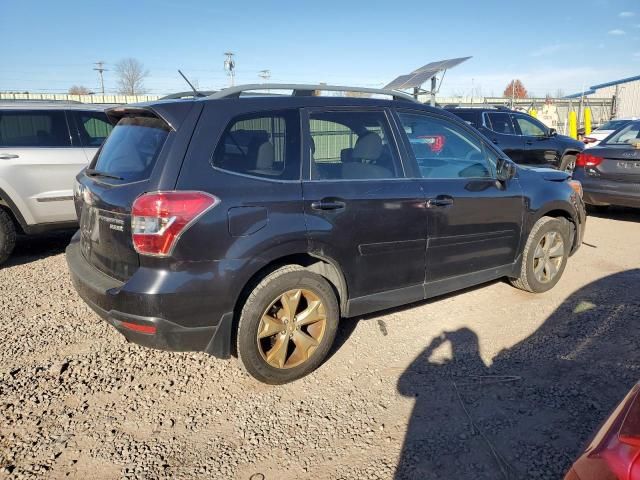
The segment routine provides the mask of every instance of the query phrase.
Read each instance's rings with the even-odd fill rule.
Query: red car
[[[574,464],[566,475],[564,480],[640,480],[640,382],[633,388],[604,423],[582,455]]]

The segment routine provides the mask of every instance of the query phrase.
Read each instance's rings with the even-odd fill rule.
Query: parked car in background
[[[640,208],[640,120],[630,123],[605,139],[596,147],[589,149],[578,156],[573,177],[582,183],[585,203],[589,205],[603,207],[611,205],[615,205]]]
[[[583,141],[585,144],[586,148],[591,148],[599,145],[601,141],[616,131],[624,127],[636,119],[632,118],[633,119],[616,119],[608,121],[601,126],[595,129],[587,136],[583,137]]]
[[[603,424],[581,456],[573,465],[564,480],[640,480],[640,384],[636,384]]]
[[[73,187],[75,175],[88,164],[112,128],[103,107],[71,102],[3,101],[0,105],[0,264],[6,260],[14,249],[16,233],[33,234],[55,229],[75,227],[77,222],[73,201]]]
[[[470,126],[443,110],[424,106],[405,94],[385,90],[353,89],[358,92],[390,95],[394,100],[313,95],[326,90],[344,91],[346,87],[265,85],[230,88],[204,98],[122,106],[106,111],[117,125],[88,169],[78,174],[74,197],[81,227],[67,249],[67,260],[75,287],[87,304],[131,341],[159,349],[204,351],[223,358],[236,351],[249,374],[266,383],[288,383],[316,369],[330,351],[340,317],[352,317],[436,296],[501,277],[509,277],[514,286],[532,292],[546,292],[559,281],[569,257],[580,247],[586,217],[578,184],[562,171],[521,169]],[[290,89],[294,95],[242,97],[242,91]]]
[[[546,126],[535,118],[525,113],[510,110],[505,108],[485,107],[477,108],[448,108],[446,109],[476,128],[518,164],[544,166],[571,172],[574,167],[577,154],[584,150],[585,144],[567,136],[559,135],[555,130]]]

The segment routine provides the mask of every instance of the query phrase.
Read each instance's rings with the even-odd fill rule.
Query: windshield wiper
[[[114,179],[119,180],[124,180],[124,178],[104,172],[95,169],[89,168],[85,169],[85,174],[89,176],[97,176],[101,177]]]

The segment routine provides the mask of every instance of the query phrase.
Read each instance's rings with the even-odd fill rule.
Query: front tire
[[[238,327],[237,348],[239,358],[246,371],[259,381],[270,384],[284,384],[305,376],[317,368],[328,354],[336,334],[339,318],[339,310],[336,296],[330,284],[322,277],[299,266],[291,265],[280,268],[268,275],[256,286],[247,299],[242,310]]]
[[[14,249],[16,240],[16,228],[10,215],[0,207],[0,265],[4,263],[9,257]]]
[[[549,290],[555,286],[561,277],[565,269],[570,249],[570,236],[567,221],[563,219],[548,217],[542,217],[535,224],[530,233],[523,251],[520,277],[510,279],[510,283],[517,288],[534,293],[541,293]]]

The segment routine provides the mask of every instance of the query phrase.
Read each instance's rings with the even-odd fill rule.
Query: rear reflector
[[[147,334],[156,334],[156,327],[153,325],[145,325],[137,324],[129,322],[120,322],[121,326],[129,330]]]
[[[185,191],[171,191],[146,193],[135,200],[132,207],[132,237],[135,250],[140,254],[156,256],[169,256],[181,235],[201,216],[220,202],[218,198],[205,192]]]
[[[577,195],[578,194],[582,199],[583,195],[583,190],[581,182],[577,180],[571,179],[568,182],[568,183]]]
[[[581,167],[588,167],[600,165],[604,159],[600,157],[583,152],[578,154],[576,160],[576,166]]]

